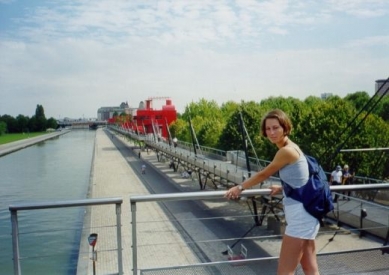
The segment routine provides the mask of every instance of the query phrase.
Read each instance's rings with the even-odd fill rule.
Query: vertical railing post
[[[121,225],[122,227],[121,220],[121,205],[122,204],[118,203],[116,205],[116,209],[117,227],[117,238],[118,256],[118,265],[119,275],[123,275],[123,268],[122,249],[122,240]]]
[[[338,228],[340,225],[340,214],[339,203],[340,202],[336,203],[336,207],[337,211],[336,216],[337,224]]]
[[[132,228],[132,245],[133,271],[133,275],[137,275],[137,248],[136,223],[136,203],[130,201],[131,205],[131,209],[132,221],[131,220]]]
[[[365,231],[363,229],[363,221],[367,215],[367,212],[365,208],[363,208],[363,204],[361,201],[360,217],[360,232],[359,236],[360,238],[364,236],[365,235]]]
[[[17,210],[11,210],[11,214],[12,234],[12,239],[13,253],[14,273],[16,275],[21,275],[20,260],[19,262],[20,257],[19,244],[19,232],[18,225]]]

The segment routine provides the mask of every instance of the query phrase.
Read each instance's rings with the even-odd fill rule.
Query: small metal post
[[[117,238],[118,256],[118,265],[119,275],[122,275],[123,273],[123,269],[122,250],[122,242],[121,223],[121,204],[117,202],[116,207],[117,225]]]
[[[17,211],[15,210],[10,210],[11,214],[12,232],[12,237],[13,253],[14,273],[16,275],[21,275],[21,270],[20,263],[19,258],[20,260],[19,240],[19,233],[18,224]]]
[[[336,215],[337,223],[338,228],[340,225],[340,216],[339,218],[340,214],[339,207],[339,203],[340,202],[336,203],[336,207],[337,211]]]
[[[137,275],[138,268],[137,267],[137,244],[136,225],[136,203],[132,202],[130,202],[131,204],[131,208],[132,222],[131,220],[132,226],[132,247],[133,265],[133,275]]]
[[[365,234],[364,230],[363,229],[363,219],[367,216],[367,212],[366,209],[362,208],[361,207],[360,214],[360,232],[359,236],[360,238],[364,236]]]
[[[95,263],[97,259],[97,253],[94,249],[94,247],[92,247],[92,253],[93,269],[93,275],[96,275],[96,265]]]

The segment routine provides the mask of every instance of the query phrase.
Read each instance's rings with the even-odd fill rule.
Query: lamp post
[[[93,275],[97,274],[96,273],[96,270],[95,263],[97,260],[97,251],[94,249],[97,242],[98,233],[93,233],[89,235],[88,240],[90,246],[92,246],[92,256],[91,260],[93,261]]]

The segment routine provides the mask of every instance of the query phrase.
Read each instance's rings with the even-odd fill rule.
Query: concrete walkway
[[[112,134],[106,134],[105,130],[97,129],[93,168],[91,182],[90,198],[99,198],[122,197],[124,201],[122,207],[122,237],[124,274],[132,274],[131,225],[131,215],[129,197],[133,195],[149,194],[141,180],[139,171],[134,171],[128,162],[139,162],[139,168],[142,162],[138,158],[136,153],[129,148],[132,144],[128,142],[128,156],[124,157],[113,143],[115,139],[122,138]],[[179,233],[169,221],[157,203],[143,203],[137,207],[137,233],[138,240],[143,244],[150,244],[139,248],[138,267],[173,266],[178,262],[182,264],[192,264],[198,262],[197,258],[187,246]],[[117,262],[116,219],[114,206],[93,206],[90,215],[91,226],[88,233],[98,233],[98,240],[95,248],[98,254],[98,259],[96,263],[96,274],[117,274],[118,270]],[[80,255],[80,260],[78,274],[93,274],[93,267],[90,253]],[[82,267],[82,261],[88,261],[87,272]],[[150,232],[158,232],[158,234],[150,234]],[[154,221],[167,221],[165,222],[150,222]],[[87,243],[86,239],[80,241]]]

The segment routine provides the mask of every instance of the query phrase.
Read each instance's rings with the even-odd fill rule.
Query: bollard
[[[360,211],[360,232],[359,236],[360,238],[364,236],[365,233],[363,229],[363,219],[367,216],[367,212],[366,209],[362,208]]]
[[[93,233],[91,234],[90,234],[88,238],[88,243],[89,241],[90,246],[92,246],[92,256],[91,260],[93,261],[93,275],[97,274],[96,273],[96,268],[95,263],[97,260],[97,251],[94,250],[95,246],[97,242],[98,233]]]

